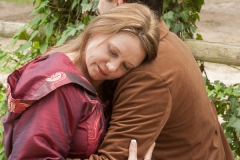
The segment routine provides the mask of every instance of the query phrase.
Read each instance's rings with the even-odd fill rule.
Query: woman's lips
[[[98,66],[99,73],[104,76],[107,76],[107,74]]]

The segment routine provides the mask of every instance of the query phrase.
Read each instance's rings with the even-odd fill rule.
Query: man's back
[[[165,125],[160,125],[160,128],[163,127],[156,141],[156,146],[152,158],[157,160],[162,159],[214,159],[218,160],[225,159],[225,153],[222,138],[226,141],[226,138],[221,136],[222,129],[220,127],[214,105],[208,99],[205,86],[204,81],[199,68],[192,54],[182,40],[179,39],[175,34],[168,32],[160,41],[159,55],[155,63],[159,64],[155,68],[149,65],[149,70],[159,76],[159,83],[165,84],[165,88],[169,90],[168,93],[164,92],[166,98],[161,100],[161,95],[155,95],[157,100],[166,103],[167,99],[170,101],[165,105],[155,106],[163,108],[167,109],[164,114],[169,115],[164,117],[161,121],[166,121]],[[160,27],[164,34],[165,27],[163,23],[162,22]],[[226,143],[228,150],[231,154],[228,143]]]
[[[216,111],[214,106],[207,97],[205,86],[200,70],[194,58],[186,45],[174,34],[170,32],[163,21],[160,22],[161,37],[157,59],[150,63],[145,63],[125,76],[119,81],[114,97],[113,111],[109,129],[104,141],[99,150],[99,155],[104,155],[109,159],[116,159],[118,160],[127,159],[127,150],[130,139],[135,138],[138,143],[138,157],[141,159],[151,144],[156,140],[156,145],[154,150],[152,159],[155,160],[165,159],[169,160],[204,159],[212,160],[233,159],[230,148],[223,133],[218,121]]]

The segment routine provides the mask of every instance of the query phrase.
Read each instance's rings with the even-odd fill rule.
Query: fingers
[[[152,154],[153,151],[155,146],[155,141],[148,150],[144,158],[144,160],[151,160]]]
[[[130,143],[129,150],[129,156],[128,160],[137,160],[137,143],[135,139],[132,139]]]

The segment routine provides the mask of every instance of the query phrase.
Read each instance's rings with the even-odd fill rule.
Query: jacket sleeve
[[[116,160],[123,159],[128,159],[128,149],[131,139],[136,139],[138,144],[138,158],[143,159],[145,154],[152,143],[156,140],[167,120],[170,114],[172,103],[171,95],[166,83],[159,77],[149,72],[145,71],[135,71],[131,72],[119,81],[116,91],[115,90],[112,118],[110,123],[110,127],[105,138],[98,151],[98,155],[92,155],[89,160],[106,159]]]
[[[82,108],[84,107],[79,107],[79,90],[71,84],[67,84],[53,91],[43,98],[35,103],[26,110],[23,113],[21,117],[16,124],[13,132],[12,151],[9,159],[60,159],[62,160],[66,158],[68,154],[70,144],[82,114]]]

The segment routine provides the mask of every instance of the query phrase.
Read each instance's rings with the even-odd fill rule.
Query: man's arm
[[[131,140],[129,147],[129,153],[128,160],[137,160],[137,144],[136,140],[132,139],[134,140]],[[155,146],[155,144],[154,142],[148,150],[146,154],[144,159],[148,159],[149,160],[151,159],[153,150]],[[72,159],[68,158],[65,160],[82,160],[78,158],[76,158]],[[89,160],[87,159],[82,159],[85,160]]]
[[[98,151],[98,155],[92,155],[89,160],[98,159],[110,159],[112,160],[119,159],[123,160],[128,158],[128,147],[130,139],[136,139],[138,143],[138,157],[143,159],[145,154],[150,146],[156,139],[160,133],[168,118],[170,113],[172,102],[171,95],[169,90],[163,80],[159,77],[149,72],[145,71],[140,71],[136,70],[131,72],[119,81],[114,97],[113,109],[112,116],[109,129],[105,138]]]

